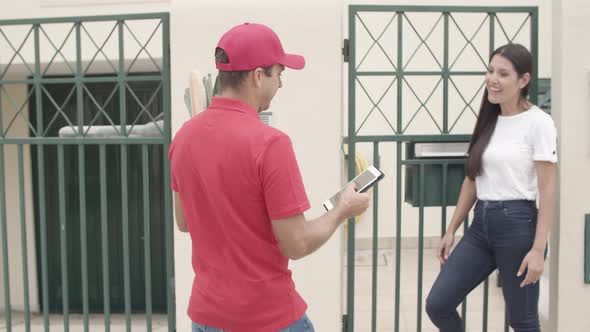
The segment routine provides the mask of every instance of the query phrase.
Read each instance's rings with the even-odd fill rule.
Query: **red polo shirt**
[[[234,332],[245,331],[276,331],[292,324],[306,312],[307,305],[295,289],[288,266],[288,258],[282,255],[272,230],[271,220],[286,218],[302,213],[310,208],[290,139],[287,135],[261,122],[255,109],[240,100],[219,97],[213,99],[210,107],[184,124],[175,137],[170,148],[172,189],[179,193],[186,222],[192,241],[192,263],[195,275],[187,314],[194,322]]]

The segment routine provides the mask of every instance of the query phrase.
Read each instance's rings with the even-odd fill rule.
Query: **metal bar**
[[[529,93],[529,97],[534,105],[538,103],[538,81],[539,76],[538,67],[538,54],[539,50],[538,43],[538,7],[531,8],[531,52],[534,58],[533,61],[533,70],[531,82],[531,87]]]
[[[123,19],[126,20],[136,20],[159,19],[170,14],[166,12],[159,12],[157,13],[137,14],[115,15],[92,16],[72,17],[57,17],[53,18],[31,19],[0,20],[0,26],[13,25],[41,24],[64,23],[74,23],[80,21],[89,22],[114,21]]]
[[[83,317],[83,325],[86,332],[89,330],[89,314],[88,273],[87,236],[88,238],[87,229],[86,195],[85,156],[85,149],[84,145],[78,145],[78,162],[79,194],[80,224],[81,262],[82,291]]]
[[[4,32],[0,26],[0,33],[4,38],[10,47],[15,53],[10,59],[5,67],[4,71],[0,71],[0,78],[3,78],[8,71],[9,68],[12,64],[17,56],[19,57],[24,65],[28,69],[29,74],[33,75],[33,71],[30,68],[27,62],[22,55],[21,52],[33,29],[32,26],[29,30],[26,36],[23,40],[17,50],[14,46]]]
[[[67,256],[68,258],[67,247],[67,227],[66,206],[64,166],[64,146],[60,144],[57,148],[58,154],[58,185],[59,207],[60,239],[61,263],[61,278],[63,315],[64,327],[64,332],[69,331],[69,292],[68,271]]]
[[[417,331],[420,332],[422,329],[422,304],[423,282],[423,269],[424,261],[423,263],[424,237],[424,219],[425,189],[425,165],[421,164],[419,170],[420,201],[419,212],[419,228],[418,239],[419,243],[418,250],[418,284],[417,307]]]
[[[460,164],[464,164],[465,160],[463,159],[454,159],[450,158],[448,159],[413,159],[415,160],[410,159],[402,161],[402,164],[407,165],[438,165],[451,164],[455,165]]]
[[[451,16],[450,17],[460,33],[464,39],[465,39],[466,43],[457,55],[455,59],[450,66],[452,68],[459,59],[461,55],[470,44],[485,68],[487,65],[486,61],[481,57],[481,55],[477,49],[473,47],[472,41],[477,35],[485,23],[488,17],[484,17],[484,19],[469,39],[466,34],[462,30],[459,26],[458,22],[453,18],[455,17]]]
[[[474,6],[402,6],[380,5],[351,5],[348,10],[353,10],[356,12],[428,12],[447,12],[470,13],[478,13],[495,12],[512,13],[529,12],[536,7],[525,6],[511,7]]]
[[[24,296],[24,315],[25,331],[30,332],[30,319],[29,286],[28,260],[26,220],[25,189],[24,174],[23,145],[17,145],[18,163],[19,194],[20,219],[21,223],[21,241],[22,259]]]
[[[489,303],[488,304],[489,298],[489,278],[485,278],[487,279],[484,282],[484,291],[483,302],[484,300],[483,307],[483,322],[482,330],[483,332],[487,332],[488,328],[488,311],[489,311],[488,307]]]
[[[420,98],[416,92],[404,77],[404,80],[411,93],[415,96],[418,101],[419,101],[420,105],[413,115],[411,116],[409,121],[406,124],[403,130],[405,132],[417,115],[422,109],[427,113],[441,134],[443,134],[443,130],[440,126],[426,105],[436,91],[438,87],[443,80],[443,78],[440,78],[431,92],[424,102]]]
[[[84,145],[78,145],[79,190],[80,228],[81,250],[82,299],[83,313],[83,327],[86,332],[89,330],[89,306],[88,289],[87,238],[86,211],[85,168]],[[81,80],[82,76],[82,53],[81,30],[81,21],[75,23],[76,33],[76,73],[77,105],[78,136],[82,136],[84,123],[83,88],[83,84]]]
[[[400,316],[400,303],[401,271],[401,242],[402,238],[401,234],[402,202],[402,194],[401,190],[402,178],[402,143],[397,141],[396,148],[397,153],[396,166],[396,240],[396,244],[395,283],[395,299],[394,332],[400,332],[399,326]]]
[[[445,161],[442,165],[442,175],[443,173],[441,190],[442,192],[442,204],[441,221],[442,219],[441,226],[441,238],[446,233],[447,223],[447,211],[448,199],[447,195],[448,177],[448,167],[449,163]]]
[[[378,195],[379,193],[378,188],[378,184],[376,184],[373,189],[373,245],[372,278],[372,332],[377,332],[377,271],[378,241],[378,234],[379,236],[378,227]],[[379,144],[378,142],[374,142],[373,147],[373,162],[374,166],[378,168],[380,167]]]
[[[403,117],[402,106],[403,79],[404,74],[403,70],[397,70],[395,76],[396,74],[397,88],[397,133],[402,133],[403,129],[403,125],[402,123]],[[397,12],[398,22],[398,52],[397,56],[398,64],[397,68],[403,68],[403,20],[404,16],[402,12]]]
[[[39,189],[38,193],[39,197],[39,210],[40,226],[41,248],[40,252],[41,256],[42,274],[42,297],[43,305],[44,325],[45,331],[49,331],[49,303],[48,280],[47,244],[46,206],[45,196],[44,151],[44,145],[37,146],[38,158],[38,167]]]
[[[122,225],[123,247],[124,296],[126,331],[131,332],[131,299],[130,280],[129,233],[128,197],[128,169],[127,160],[128,156],[127,151],[128,147],[124,145],[120,146],[121,168],[121,182],[122,204]]]
[[[4,157],[4,145],[0,143],[0,218],[2,233],[2,246],[3,268],[4,301],[4,311],[6,318],[6,327],[7,331],[11,331],[12,327],[10,292],[10,282],[8,244],[7,225],[6,202],[5,174]]]
[[[489,51],[490,57],[493,52],[494,52],[495,48],[495,21],[496,17],[495,12],[489,12],[489,24],[490,24],[489,28],[490,32],[489,43]]]
[[[94,40],[91,35],[83,25],[82,27],[92,44],[96,47],[97,51],[93,56],[86,66],[86,68],[82,74],[82,76],[86,75],[90,69],[94,61],[100,52],[105,57],[109,66],[113,69],[113,73],[117,72],[117,70],[103,50],[104,47],[113,34],[117,27],[117,23],[116,21],[110,32],[105,39],[100,47]]]
[[[387,53],[383,48],[379,42],[379,41],[383,35],[387,30],[393,21],[396,15],[394,14],[380,34],[376,40],[370,30],[359,15],[355,15],[367,33],[373,41],[373,44],[369,48],[365,54],[365,55],[361,60],[358,65],[355,65],[356,69],[358,70],[370,52],[374,45],[377,45],[381,50],[392,66],[392,67],[397,68]]]
[[[36,107],[37,133],[43,133],[42,103],[42,92],[40,78],[41,80],[40,54],[40,37],[39,33],[40,27],[38,24],[34,26],[34,33],[35,55],[35,67],[34,80],[36,99]]]
[[[52,57],[47,64],[43,73],[41,74],[44,76],[46,75],[49,69],[58,55],[61,55],[63,61],[70,71],[71,72],[67,74],[75,74],[73,69],[68,61],[61,51],[69,38],[71,34],[75,29],[76,23],[74,23],[65,38],[61,45],[58,47],[55,45],[43,27],[41,27],[41,31],[45,35],[46,39],[56,52]]]
[[[144,242],[145,276],[146,311],[146,331],[152,331],[152,301],[151,272],[151,265],[150,242],[151,237],[150,230],[150,199],[149,172],[148,145],[142,145],[142,165],[143,187],[142,186],[143,194],[143,209],[144,229],[143,238]]]
[[[350,136],[345,138],[345,143],[358,142],[376,142],[374,141],[383,142],[452,142],[464,142],[469,140],[471,135],[453,135],[449,134],[433,135],[411,135],[397,134],[395,135],[383,135],[375,136],[368,135]],[[401,115],[398,114],[398,122],[401,118]],[[399,94],[397,98],[400,98]]]
[[[463,300],[462,305],[462,316],[461,314],[462,320],[462,325],[464,332],[466,328],[467,314],[467,297]],[[464,228],[464,233],[462,234],[466,234],[468,229],[469,223],[469,216],[466,216],[463,224]]]
[[[436,62],[441,69],[444,69],[438,60],[436,56],[428,45],[427,41],[430,37],[438,25],[440,20],[445,16],[441,14],[430,30],[427,34],[425,38],[423,38],[409,18],[404,13],[404,17],[406,17],[408,23],[411,28],[416,34],[420,42],[417,47],[408,59],[403,69],[407,68],[411,61],[419,50],[422,45],[426,46],[425,47],[433,57]]]
[[[91,129],[94,125],[97,119],[102,115],[103,115],[111,126],[112,130],[114,130],[114,133],[111,133],[111,137],[121,136],[120,132],[118,131],[117,127],[112,119],[105,110],[106,107],[114,96],[118,89],[118,85],[115,86],[105,101],[101,100],[102,104],[97,101],[87,87],[83,87],[87,94],[90,99],[94,104],[98,110],[95,115],[90,122],[85,122],[87,123],[86,130],[81,136],[86,136]]]
[[[485,81],[482,81],[482,83],[476,92],[470,100],[468,102],[459,90],[454,82],[454,81],[451,77],[450,81],[455,88],[459,95],[462,100],[464,101],[465,105],[453,123],[450,129],[451,132],[455,126],[459,121],[463,115],[467,110],[468,109],[473,113],[476,118],[478,115],[474,110],[471,104],[477,96],[481,90],[485,87]]]
[[[355,107],[356,95],[355,76],[356,70],[355,66],[356,60],[356,14],[355,10],[349,9],[349,14],[350,50],[348,66],[349,74],[348,86],[349,90],[348,119],[348,133],[349,137],[355,137],[355,131],[356,125],[355,120]],[[347,258],[347,307],[346,312],[348,332],[354,331],[354,294],[355,262],[354,258],[355,250],[355,218],[349,218],[347,222],[348,229],[347,238],[348,249]],[[355,141],[348,143],[348,179],[353,180],[355,173]]]
[[[10,102],[12,103],[12,99],[8,93],[8,92],[3,86],[1,82],[0,85],[0,139],[4,139],[5,133],[3,122],[3,116],[4,112],[3,107],[2,91],[6,91],[6,94]],[[18,113],[21,111],[13,104],[13,106],[17,112]],[[8,132],[11,125],[10,123],[7,128],[6,132]],[[27,99],[31,96],[30,95],[26,97],[28,98]]]
[[[82,83],[80,80],[82,76],[81,74],[82,70],[82,59],[81,28],[81,22],[75,22],[76,38],[76,46],[77,44],[76,53],[76,71],[75,78],[77,102],[77,114],[78,134],[80,137],[83,132],[84,119],[83,106],[83,90]]]
[[[165,216],[166,254],[167,298],[168,330],[172,331],[176,330],[175,282],[174,271],[174,227],[172,207],[172,195],[170,181],[170,163],[168,158],[164,156],[164,192]],[[171,96],[170,73],[170,19],[169,14],[163,15],[162,39],[163,57],[162,75],[163,89],[162,88],[163,99],[165,135],[164,148],[165,154],[169,149],[172,135],[171,128]]]
[[[445,11],[444,16],[444,48],[443,71],[443,133],[447,134],[449,131],[448,125],[449,107],[449,99],[448,95],[449,91],[449,35],[449,13]]]
[[[153,144],[164,144],[166,138],[160,137],[136,138],[126,138],[122,137],[112,138],[87,138],[77,137],[69,138],[47,137],[36,137],[34,138],[18,138],[0,139],[0,143],[5,144],[19,144],[42,145],[95,145],[99,144],[112,145],[130,145]]]
[[[363,120],[356,130],[354,134],[358,134],[375,109],[377,109],[382,116],[385,121],[395,134],[397,134],[395,129],[388,119],[379,106],[378,106],[385,97],[392,86],[396,82],[397,78],[394,78],[385,91],[381,96],[377,102],[372,99],[370,94],[360,80],[356,79],[365,94],[373,105],[373,106],[367,115]],[[356,123],[355,126],[356,128]]]
[[[396,169],[397,173],[396,189],[396,275],[395,304],[394,327],[395,332],[400,332],[400,306],[401,300],[400,296],[401,262],[401,243],[402,239],[401,234],[401,188],[402,178],[401,174],[402,168],[402,146],[401,141],[397,141],[397,165]],[[398,70],[397,77],[397,133],[402,133],[403,125],[403,102],[403,75]],[[403,68],[403,18],[404,16],[402,11],[397,11],[398,23],[398,52],[397,56],[398,64],[398,68]]]
[[[142,51],[146,53],[152,62],[155,66],[157,70],[158,71],[162,71],[161,70],[157,63],[146,48],[149,44],[155,34],[158,30],[162,22],[162,19],[158,24],[155,29],[152,33],[147,40],[145,44],[141,43],[127,24],[123,24],[127,29],[129,33],[138,44],[140,47],[140,49],[138,53],[135,57],[131,62],[128,68],[128,72],[131,73],[131,70],[133,66],[136,62],[142,52]]]
[[[75,130],[74,125],[69,119],[67,115],[64,113],[64,109],[76,90],[74,85],[60,107],[55,100],[51,95],[49,91],[43,87],[43,91],[44,91],[51,104],[54,106],[56,111],[54,115],[47,125],[47,129],[43,132],[42,132],[41,136],[45,136],[45,134],[49,133],[49,130],[53,124],[58,118],[60,114],[64,117],[63,118],[67,123],[69,127],[73,130]]]
[[[400,75],[409,76],[441,76],[445,74],[456,76],[478,76],[485,75],[485,71],[443,71],[408,71],[398,70],[396,71],[360,71],[356,73],[356,76],[396,76]]]
[[[44,330],[49,332],[49,301],[48,278],[47,245],[46,205],[45,196],[45,188],[44,145],[40,143],[37,148],[38,180],[39,186],[38,191],[39,203],[39,217],[41,245],[40,253],[41,257],[41,267],[42,273],[41,292],[42,298]],[[40,45],[39,24],[34,24],[34,31],[35,57],[35,72],[34,77],[35,93],[36,103],[35,101],[37,126],[37,133],[42,133],[44,128],[42,113],[43,109],[42,102],[41,76],[40,57]],[[36,139],[42,143],[44,139],[40,137]],[[9,144],[8,140],[3,140]],[[27,142],[22,142],[22,144],[27,144]],[[17,141],[13,143],[19,144]]]
[[[1,94],[3,90],[6,95],[8,101],[11,106],[15,109],[15,113],[9,121],[7,126],[3,129],[3,133],[0,131],[0,141],[8,133],[17,119],[19,115],[25,122],[28,128],[33,136],[37,136],[35,129],[30,122],[29,119],[24,116],[23,112],[25,109],[29,110],[29,102],[32,96],[35,91],[35,88],[30,88],[25,98],[23,103],[19,107],[17,104],[4,87],[0,83],[0,103],[1,101]],[[2,108],[0,104],[0,113]]]
[[[103,300],[105,332],[110,332],[110,298],[109,265],[109,247],[108,243],[109,239],[108,234],[107,195],[106,160],[106,145],[102,144],[99,147],[100,179],[100,195],[101,217],[102,262],[103,276]]]
[[[127,136],[126,129],[126,115],[127,111],[126,106],[126,95],[125,76],[126,72],[125,68],[124,35],[124,20],[118,20],[118,27],[119,49],[119,65],[118,72],[119,100],[120,120],[121,132],[120,130],[122,136]]]

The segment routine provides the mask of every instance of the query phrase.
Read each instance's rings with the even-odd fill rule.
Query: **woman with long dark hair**
[[[456,309],[468,293],[488,277],[495,269],[499,269],[505,302],[508,309],[510,325],[517,332],[540,331],[538,314],[539,280],[543,271],[549,231],[554,218],[556,179],[556,128],[550,116],[527,100],[533,68],[532,55],[524,46],[516,44],[508,44],[495,50],[491,56],[488,71],[485,78],[486,86],[478,117],[469,147],[466,163],[466,177],[462,185],[459,199],[450,224],[437,250],[437,255],[443,265],[426,301],[426,310],[433,323],[443,332],[463,332],[461,319]],[[455,233],[475,203],[474,221],[451,254]]]

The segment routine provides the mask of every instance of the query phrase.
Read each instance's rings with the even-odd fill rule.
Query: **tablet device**
[[[361,193],[366,191],[369,189],[384,177],[384,174],[378,169],[374,166],[369,166],[366,170],[352,180],[338,192],[331,197],[323,203],[325,209],[329,211],[329,210],[333,209],[336,204],[340,194],[344,191],[347,186],[354,182],[356,185],[356,191]]]

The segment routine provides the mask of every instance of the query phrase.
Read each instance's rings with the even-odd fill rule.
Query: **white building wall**
[[[559,224],[554,227],[552,242],[554,248],[558,248],[551,265],[552,297],[557,300],[553,302],[551,307],[552,325],[550,331],[590,331],[590,318],[588,314],[590,299],[590,285],[584,283],[584,215],[590,213],[588,189],[590,185],[590,123],[590,63],[589,59],[590,45],[584,36],[590,31],[590,4],[583,0],[571,0],[569,1],[554,1],[553,60],[552,72],[553,76],[552,105],[557,123],[559,138],[558,148],[560,160],[559,175],[560,183],[559,188],[560,192],[558,218]]]

